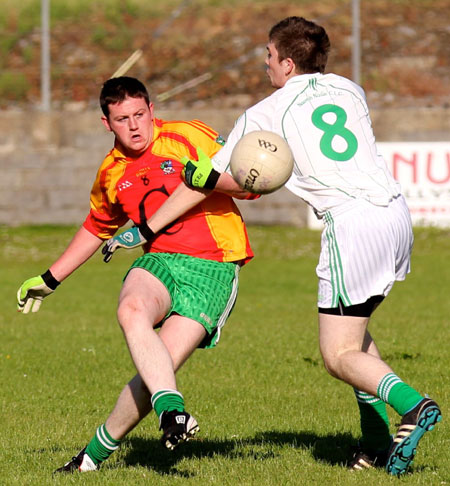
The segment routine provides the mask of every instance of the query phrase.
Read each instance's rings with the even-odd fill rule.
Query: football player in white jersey
[[[349,464],[352,469],[362,469],[377,466],[385,467],[389,474],[399,475],[405,472],[414,457],[417,445],[422,436],[442,418],[437,403],[422,395],[401,380],[383,360],[368,330],[370,315],[388,294],[396,280],[403,280],[409,271],[413,236],[410,215],[399,185],[393,178],[377,149],[364,93],[361,87],[346,78],[325,72],[330,44],[328,36],[322,27],[301,17],[288,17],[271,28],[267,48],[267,73],[275,92],[249,109],[239,118],[224,147],[210,160],[199,150],[199,161],[188,161],[185,168],[186,183],[192,187],[223,191],[239,189],[229,172],[230,155],[235,145],[244,134],[257,130],[270,130],[284,137],[290,146],[295,160],[294,172],[285,186],[309,204],[324,224],[319,262],[317,267],[320,350],[327,370],[333,376],[351,385],[354,389],[360,410],[362,435],[358,450]],[[154,232],[207,195],[203,192],[194,193],[181,184],[164,207],[147,222]],[[386,403],[402,416],[401,424],[393,440],[390,434]]]

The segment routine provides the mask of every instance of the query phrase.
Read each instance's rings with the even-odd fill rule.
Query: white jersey
[[[377,151],[364,91],[352,81],[337,75],[316,73],[296,76],[288,80],[284,87],[277,90],[271,95],[247,110],[237,121],[225,145],[213,158],[213,167],[222,172],[228,170],[232,149],[244,134],[257,130],[267,130],[275,132],[287,140],[295,159],[294,172],[285,187],[312,206],[320,219],[326,212],[351,200],[363,199],[377,206],[387,206],[392,199],[400,194],[400,187],[390,173],[385,161]]]

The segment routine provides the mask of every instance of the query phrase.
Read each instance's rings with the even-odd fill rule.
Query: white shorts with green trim
[[[337,307],[340,299],[344,306],[360,304],[376,295],[388,295],[395,281],[405,279],[410,270],[410,258],[413,242],[413,235],[410,214],[403,196],[399,196],[386,207],[376,206],[364,200],[355,200],[325,214],[324,219],[325,226],[321,239],[321,252],[316,272],[319,278],[318,295],[318,307],[327,308]]]

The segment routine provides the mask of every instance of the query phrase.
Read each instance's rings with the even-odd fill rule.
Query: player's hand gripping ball
[[[230,167],[233,177],[240,186],[249,192],[260,194],[265,194],[273,192],[277,190],[283,186],[291,176],[293,170],[294,162],[293,156],[289,146],[283,138],[274,132],[261,130],[247,133],[239,141],[234,148],[231,156]]]

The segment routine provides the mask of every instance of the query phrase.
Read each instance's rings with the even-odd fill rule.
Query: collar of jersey
[[[303,82],[315,77],[321,76],[321,73],[316,72],[318,73],[311,73],[295,75],[287,81],[285,85],[298,82]]]

